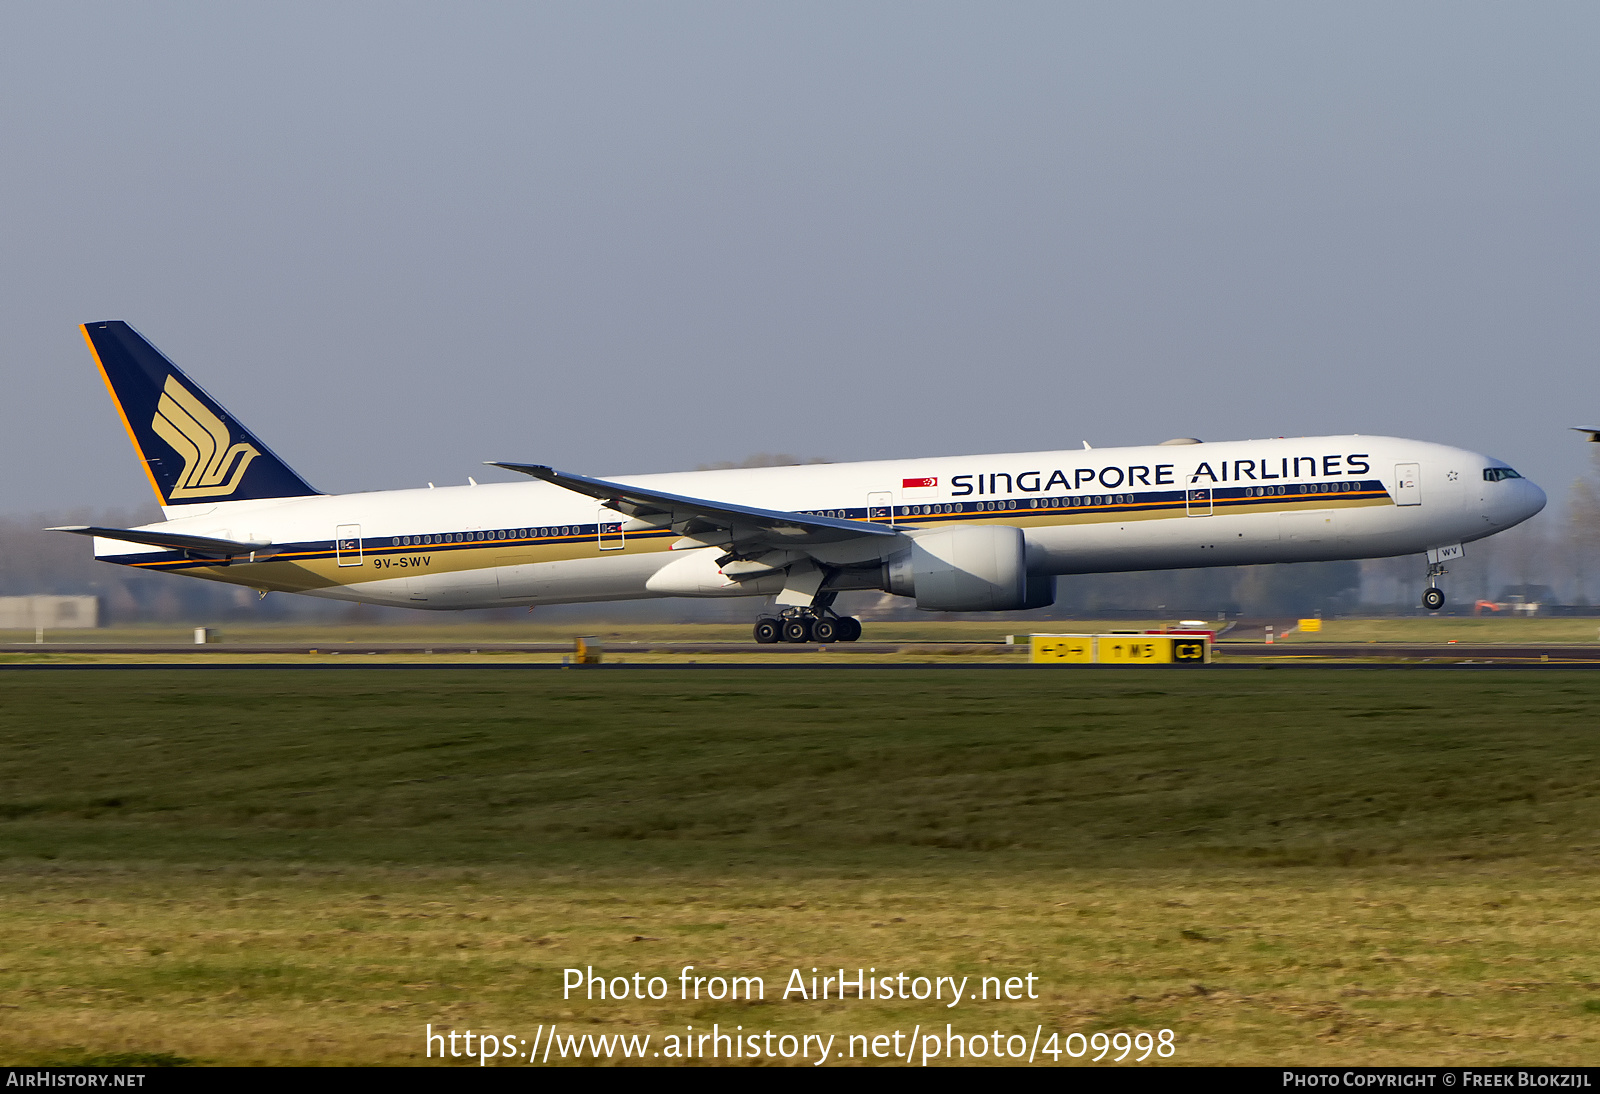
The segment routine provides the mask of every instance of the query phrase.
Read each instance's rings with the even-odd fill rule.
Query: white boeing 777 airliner
[[[860,636],[860,623],[830,610],[840,590],[885,590],[930,611],[1008,611],[1050,605],[1056,575],[1428,554],[1426,606],[1443,606],[1436,579],[1467,542],[1505,530],[1542,510],[1544,492],[1499,460],[1440,444],[1362,435],[1208,443],[1185,439],[1148,447],[1022,453],[647,475],[601,480],[533,464],[495,463],[536,481],[335,495],[318,493],[125,322],[85,324],[84,333],[163,508],[166,522],[137,528],[72,527],[63,530],[92,536],[99,560],[250,586],[367,603],[439,610],[667,597],[772,596],[775,610],[755,623],[756,641],[850,641]]]

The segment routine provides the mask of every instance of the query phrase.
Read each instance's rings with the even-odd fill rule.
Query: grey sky
[[[280,4],[0,5],[0,460],[0,511],[143,502],[149,494],[75,324],[125,318],[177,361],[318,487],[337,492],[500,478],[481,459],[535,460],[594,475],[671,470],[767,450],[849,459],[1332,432],[1386,433],[1463,444],[1506,458],[1560,499],[1588,456],[1570,425],[1600,425],[1600,5],[1466,4]]]

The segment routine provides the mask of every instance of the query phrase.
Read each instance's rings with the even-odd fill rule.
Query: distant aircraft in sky
[[[112,563],[325,598],[424,609],[463,609],[670,597],[772,597],[771,606],[755,623],[756,642],[854,641],[862,626],[831,609],[842,590],[879,590],[913,599],[920,610],[959,612],[1016,611],[1053,604],[1056,575],[1427,554],[1425,606],[1436,611],[1446,600],[1436,581],[1467,543],[1507,529],[1542,510],[1545,493],[1500,460],[1434,443],[1360,435],[1205,443],[1187,437],[1158,445],[592,478],[533,463],[493,462],[534,481],[332,495],[313,488],[128,324],[103,321],[82,328],[167,520],[138,528],[72,527],[59,530],[93,536],[95,557]]]

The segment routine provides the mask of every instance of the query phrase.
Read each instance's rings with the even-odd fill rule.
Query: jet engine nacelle
[[[884,587],[893,594],[915,597],[920,611],[1004,611],[1043,607],[1055,602],[1054,576],[1027,574],[1025,540],[1021,529],[1003,525],[980,525],[914,533],[911,549],[894,555],[884,563]]]

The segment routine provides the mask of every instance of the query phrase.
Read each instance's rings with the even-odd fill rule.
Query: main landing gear
[[[788,608],[779,617],[763,616],[754,625],[754,640],[761,645],[779,642],[802,643],[813,642],[825,644],[857,641],[862,633],[862,625],[856,618],[838,616],[829,611],[818,612],[814,609]]]
[[[1429,587],[1423,592],[1422,601],[1424,607],[1431,611],[1437,611],[1445,605],[1445,594],[1436,584],[1437,579],[1449,571],[1440,563],[1429,563],[1427,576],[1429,581]]]

